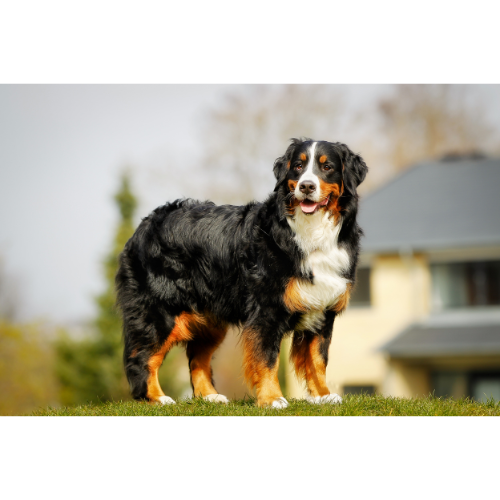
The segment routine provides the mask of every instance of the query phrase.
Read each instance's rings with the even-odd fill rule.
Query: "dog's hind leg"
[[[125,350],[124,355],[125,369],[134,399],[143,399],[164,404],[171,404],[175,401],[164,394],[159,382],[158,373],[165,357],[174,345],[192,340],[193,336],[192,327],[194,314],[185,312],[171,319],[173,326],[163,340],[146,342],[142,336],[131,334],[130,329],[125,328]],[[154,329],[151,325],[150,330]],[[150,334],[150,338],[154,336]]]
[[[196,337],[192,341],[188,342],[186,351],[188,358],[194,397],[202,397],[208,401],[227,403],[228,399],[224,396],[218,393],[214,386],[211,364],[212,355],[225,338],[227,331],[227,327],[223,326],[208,326],[200,325],[197,331]]]

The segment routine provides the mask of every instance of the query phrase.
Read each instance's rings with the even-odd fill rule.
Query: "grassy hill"
[[[347,395],[341,405],[312,405],[302,400],[289,400],[290,406],[285,410],[263,409],[257,408],[253,399],[233,401],[226,405],[206,402],[200,399],[186,399],[178,401],[176,405],[163,406],[137,402],[110,402],[71,407],[42,409],[31,414],[37,416],[500,416],[500,403],[490,400],[484,404],[467,399],[454,400],[431,397],[410,399],[362,395]]]

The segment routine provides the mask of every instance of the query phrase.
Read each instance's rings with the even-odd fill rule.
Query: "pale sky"
[[[138,212],[141,217],[165,201],[190,193],[177,193],[175,186],[155,186],[151,172],[154,165],[165,164],[169,168],[182,169],[182,158],[188,155],[191,161],[202,154],[199,137],[202,123],[208,109],[217,105],[228,91],[247,91],[245,86],[211,85],[24,85],[1,85],[0,90],[0,253],[8,273],[19,285],[22,319],[44,318],[56,322],[75,322],[91,318],[95,312],[93,297],[102,291],[103,284],[100,263],[107,252],[112,239],[117,218],[112,196],[117,188],[119,170],[126,165],[132,165],[141,205]],[[359,105],[385,90],[381,86],[357,86],[351,106]],[[494,89],[485,87],[484,93],[487,97]]]

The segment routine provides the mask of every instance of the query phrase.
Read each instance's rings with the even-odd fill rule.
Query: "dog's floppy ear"
[[[285,153],[282,157],[277,158],[274,163],[273,171],[277,181],[275,187],[274,191],[277,191],[279,187],[285,179],[289,169],[289,163],[293,155],[295,149],[298,145],[302,144],[302,140],[293,138],[291,143],[288,147]]]
[[[342,159],[344,187],[347,192],[351,195],[355,195],[356,189],[365,178],[368,171],[368,168],[362,157],[352,152],[345,144],[337,143],[337,145],[340,149],[340,154]]]

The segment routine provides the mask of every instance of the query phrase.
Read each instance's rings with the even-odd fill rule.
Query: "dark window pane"
[[[350,300],[350,305],[355,306],[371,306],[370,279],[370,268],[358,268],[356,275],[356,281],[355,288]]]
[[[500,304],[500,262],[490,262],[488,270],[488,278],[489,276],[487,287],[488,303],[495,305]]]
[[[476,372],[471,374],[470,379],[470,394],[476,401],[483,402],[487,402],[491,397],[496,401],[500,401],[500,372],[496,371],[491,372]]]
[[[371,385],[347,385],[343,387],[343,394],[351,394],[355,395],[364,394],[372,395],[375,394],[375,386]]]
[[[468,291],[468,305],[476,305],[481,306],[488,305],[488,285],[487,264],[484,262],[475,262],[466,264],[467,293]]]
[[[451,371],[437,371],[431,374],[431,390],[436,397],[452,397],[456,399],[459,399],[467,395],[467,376],[465,372]]]

